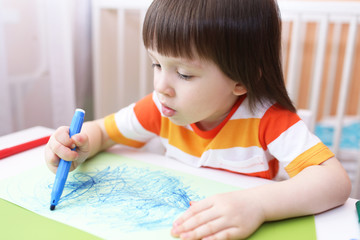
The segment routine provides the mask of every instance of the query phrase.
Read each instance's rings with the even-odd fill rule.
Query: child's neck
[[[226,115],[221,118],[220,118],[216,121],[201,121],[194,124],[198,127],[197,128],[203,131],[207,131],[211,130],[215,128],[220,124],[221,124],[224,119],[225,119],[228,114],[228,112]]]
[[[225,114],[219,117],[217,120],[213,121],[209,121],[203,120],[205,121],[200,121],[196,123],[195,124],[198,129],[202,131],[209,131],[219,127],[221,128],[231,117],[236,110],[240,105],[243,100],[245,99],[246,95],[242,95],[244,96],[240,96],[230,110]]]

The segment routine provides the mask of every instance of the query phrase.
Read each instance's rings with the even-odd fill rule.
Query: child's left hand
[[[262,211],[261,201],[258,201],[253,191],[243,190],[241,191],[225,193],[216,195],[194,203],[190,207],[183,215],[174,222],[171,234],[175,237],[179,237],[182,239],[234,239],[245,238],[252,234],[265,220],[263,209]]]

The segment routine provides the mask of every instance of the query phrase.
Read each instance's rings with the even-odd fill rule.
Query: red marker
[[[49,141],[50,136],[45,136],[47,137],[44,137],[34,140],[21,144],[12,147],[1,149],[0,152],[0,159],[2,159],[21,152],[32,149],[45,144]]]

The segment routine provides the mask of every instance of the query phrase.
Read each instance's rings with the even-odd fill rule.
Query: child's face
[[[199,128],[203,130],[209,130],[217,126],[227,115],[236,101],[239,95],[246,93],[246,90],[240,85],[226,76],[213,62],[201,60],[200,58],[187,59],[164,56],[153,50],[148,50],[154,69],[154,89],[162,105],[162,113],[176,124],[181,125],[196,123]]]

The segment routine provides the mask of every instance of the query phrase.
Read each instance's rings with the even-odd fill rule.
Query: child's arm
[[[56,173],[60,158],[68,161],[72,161],[70,171],[74,170],[74,169],[88,158],[103,150],[108,148],[115,144],[109,137],[105,130],[104,123],[104,119],[100,119],[98,120],[84,123],[82,129],[80,133],[75,135],[70,138],[69,135],[69,127],[62,127],[58,128],[50,138],[45,148],[45,160],[49,169],[53,172]],[[77,148],[75,152],[70,150],[76,146]]]
[[[343,204],[350,195],[351,187],[351,183],[346,172],[336,158],[331,158],[320,165],[307,167],[297,175],[288,180],[265,185],[250,189],[217,195],[195,203],[178,219],[174,223],[172,231],[172,235],[186,239],[222,239],[245,238],[252,234],[263,222],[319,213]]]

